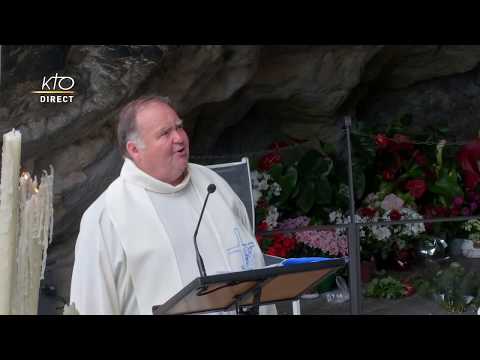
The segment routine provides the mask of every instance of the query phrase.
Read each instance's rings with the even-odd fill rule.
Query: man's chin
[[[187,154],[180,154],[176,155],[178,165],[180,166],[178,167],[184,166],[186,167],[189,161],[189,155]]]

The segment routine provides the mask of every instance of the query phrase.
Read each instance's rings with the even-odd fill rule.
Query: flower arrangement
[[[385,259],[394,251],[402,251],[412,245],[417,236],[425,232],[425,227],[423,223],[386,225],[377,225],[361,226],[360,233],[362,252],[362,257],[367,260],[372,257]],[[382,194],[378,193],[371,193],[365,199],[363,203],[364,206],[360,208],[355,216],[356,223],[391,221],[410,219],[422,219],[422,216],[413,209],[405,205],[404,201],[394,194],[389,194],[382,199]],[[330,221],[337,224],[350,222],[350,216],[345,216],[340,211],[335,211],[330,214]],[[337,229],[338,234],[345,234],[346,229]]]
[[[424,133],[417,133],[413,136],[404,135],[412,122],[408,116],[391,123],[384,131],[378,133],[376,129],[359,129],[372,135],[369,138],[354,142],[354,162],[361,163],[366,177],[363,181],[366,193],[378,193],[382,196],[392,193],[401,198],[408,207],[412,208],[425,218],[432,218],[476,215],[480,213],[480,137],[459,148],[445,140],[449,131],[440,127],[430,129]],[[463,230],[459,222],[425,223],[427,235],[440,236],[450,242]],[[362,200],[363,193],[356,200]]]
[[[333,205],[340,206],[347,204],[347,198],[346,185],[339,182],[334,173],[333,162],[327,154],[316,150],[310,150],[306,152],[298,159],[288,159],[280,155],[280,150],[286,143],[272,145],[272,151],[259,159],[255,170],[251,172],[252,184],[257,221],[256,226],[258,232],[276,230],[293,230],[324,223],[328,216],[328,207]],[[263,251],[269,254],[283,257],[290,256],[328,256],[333,257],[347,255],[348,249],[346,236],[333,230],[311,231],[302,230],[297,232],[279,233],[267,237],[257,234],[257,239]]]
[[[468,238],[473,241],[474,247],[480,248],[480,219],[471,219],[473,220],[468,220],[463,226],[464,230],[468,232]]]
[[[360,205],[356,212],[356,221],[360,223],[368,222],[405,220],[480,214],[480,138],[453,153],[454,147],[446,145],[444,130],[434,129],[427,134],[406,135],[407,122],[402,120],[393,123],[383,132],[372,132],[369,138],[356,136],[352,131],[355,202]],[[258,160],[252,175],[252,182],[255,204],[257,232],[277,230],[291,230],[286,233],[269,236],[259,235],[258,240],[265,252],[282,256],[341,256],[347,254],[347,229],[314,231],[301,229],[306,226],[329,224],[348,223],[348,188],[345,183],[345,166],[339,158],[335,163],[333,153],[324,149],[310,150],[289,158],[281,149],[290,144],[283,142],[271,145],[269,152]],[[426,223],[417,222],[412,224],[378,225],[361,226],[361,258],[369,261],[372,257],[385,260],[394,254],[395,260],[399,264],[414,256],[416,244],[433,236],[439,236],[448,242],[456,236],[461,226],[460,222]]]

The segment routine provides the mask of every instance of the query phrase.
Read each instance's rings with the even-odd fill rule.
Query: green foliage
[[[353,178],[355,194],[355,198],[358,199],[362,198],[367,191],[367,183],[366,174],[374,169],[374,163],[376,155],[376,146],[374,141],[371,137],[363,135],[367,133],[372,133],[376,132],[373,128],[369,128],[364,122],[354,122],[352,125],[351,139],[352,147],[352,162]]]
[[[444,206],[449,206],[453,200],[454,196],[462,196],[464,195],[458,181],[460,177],[458,173],[455,169],[450,169],[442,167],[439,172],[439,177],[429,188],[431,192],[440,195],[439,198],[440,203]]]
[[[405,295],[405,290],[403,284],[398,280],[390,276],[382,278],[375,278],[368,284],[366,292],[366,296],[371,297],[379,298],[394,299],[402,297]]]
[[[432,283],[434,292],[443,296],[441,303],[448,311],[455,312],[464,312],[468,304],[467,301],[469,296],[473,296],[477,295],[480,284],[480,279],[478,275],[472,272],[466,273],[464,268],[459,264],[453,261],[447,269],[438,271],[434,277]]]
[[[277,177],[273,176],[273,177],[281,187],[282,189],[279,200],[278,199],[279,204],[285,203],[292,194],[292,192],[296,189],[298,181],[298,175],[297,171],[293,166],[289,166],[286,170],[285,174],[281,174]]]
[[[408,132],[407,129],[412,125],[413,119],[411,114],[403,114],[390,123],[385,132],[388,136],[392,136],[397,133],[403,133]]]
[[[275,164],[268,172],[272,177],[280,186],[282,190],[279,197],[275,199],[272,203],[280,208],[289,210],[292,212],[299,212],[311,215],[319,212],[317,207],[332,206],[334,203],[344,201],[344,194],[338,191],[340,186],[336,183],[336,177],[333,171],[333,161],[328,157],[316,150],[310,150],[301,157],[299,161],[288,164]]]
[[[413,283],[416,288],[418,293],[423,296],[429,298],[436,297],[444,308],[450,312],[456,312],[460,313],[464,312],[469,305],[473,305],[477,308],[480,304],[480,274],[473,272],[466,272],[464,268],[457,262],[453,262],[446,269],[438,269],[431,275],[425,274],[424,278],[414,280]]]

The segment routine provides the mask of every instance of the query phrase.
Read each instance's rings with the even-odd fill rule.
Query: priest
[[[209,198],[197,236],[198,248],[203,258],[207,275],[264,267],[263,255],[252,233],[245,206],[224,179],[208,168],[189,162],[189,140],[182,121],[166,99],[158,96],[145,96],[128,103],[120,112],[117,132],[119,148],[124,157],[124,163],[120,175],[83,214],[75,249],[75,259],[71,281],[70,304],[74,304],[79,314],[152,314],[152,306],[164,303],[199,275],[193,240],[193,236],[207,192],[208,184],[215,184],[217,189]],[[260,307],[260,314],[277,314],[274,305]]]

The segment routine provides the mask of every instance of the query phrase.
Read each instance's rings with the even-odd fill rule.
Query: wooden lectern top
[[[152,307],[153,315],[188,314],[216,311],[231,310],[237,305],[245,306],[254,305],[254,290],[261,287],[260,303],[263,305],[283,301],[295,300],[306,291],[317,284],[327,276],[337,271],[345,265],[345,259],[339,258],[304,264],[281,265],[252,270],[235,272],[196,278],[189,284],[164,304]]]

